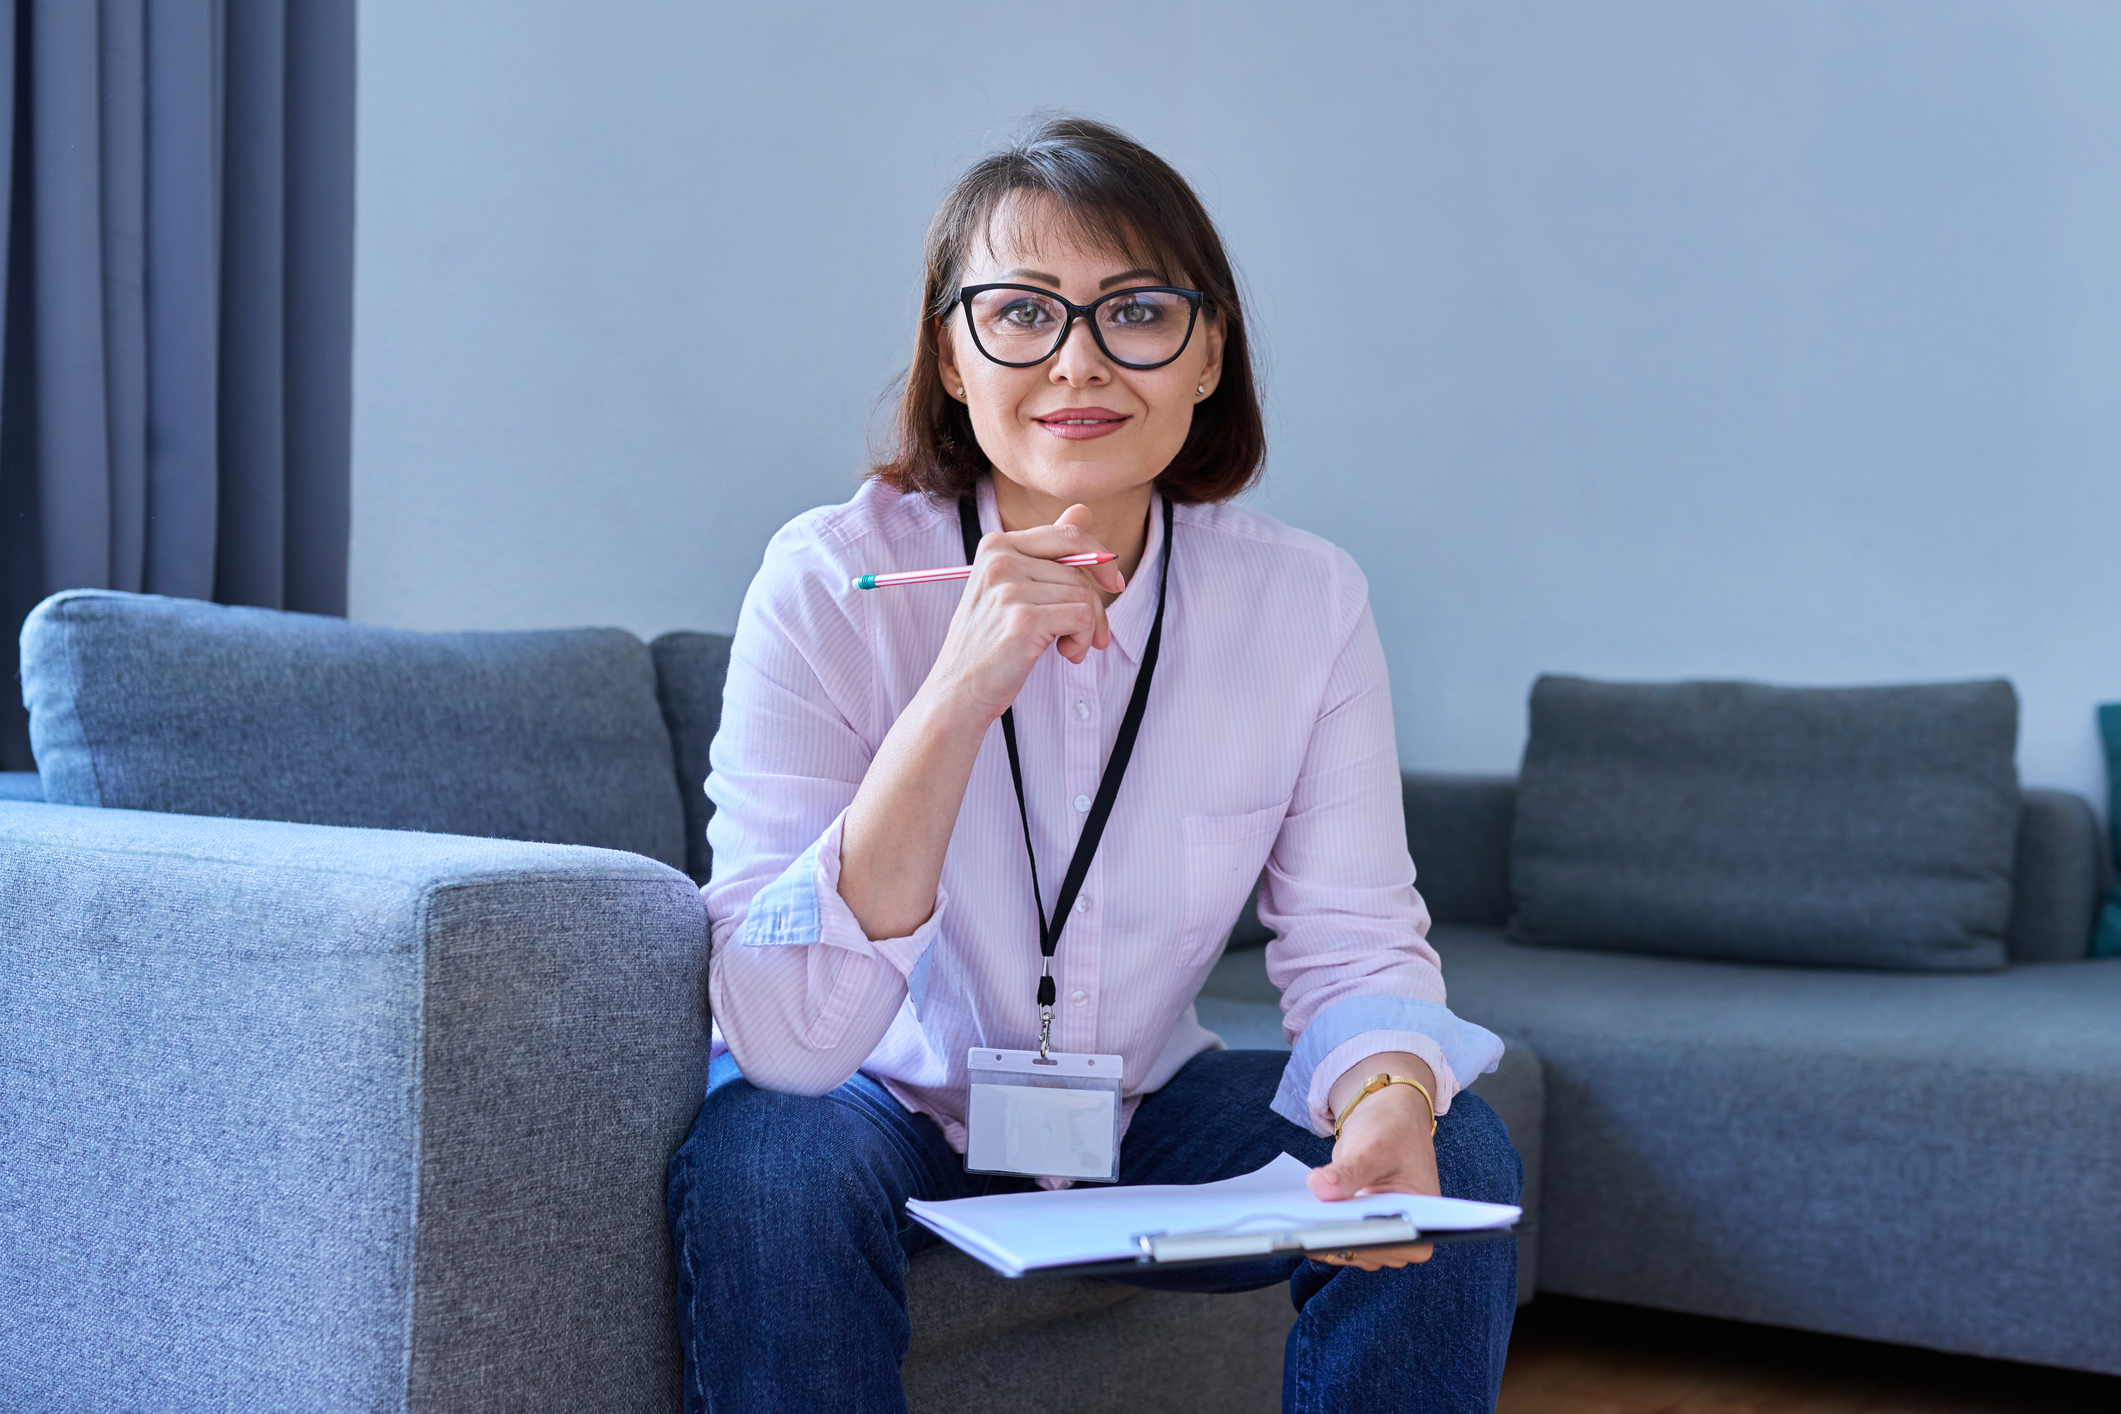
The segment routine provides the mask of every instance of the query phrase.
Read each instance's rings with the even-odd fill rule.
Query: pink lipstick
[[[1120,429],[1130,420],[1129,416],[1101,407],[1062,408],[1033,419],[1054,435],[1067,440],[1086,440],[1107,435]]]

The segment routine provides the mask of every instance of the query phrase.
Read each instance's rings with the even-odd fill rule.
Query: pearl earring
[[[966,396],[966,388],[962,387],[956,390],[956,396],[960,399],[964,399]]]
[[[1204,385],[1197,385],[1196,391],[1197,396],[1204,397],[1206,394],[1206,390]]]

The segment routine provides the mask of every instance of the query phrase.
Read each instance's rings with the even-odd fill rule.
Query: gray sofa
[[[706,750],[717,724],[727,639],[681,632],[646,645],[619,631],[428,635],[150,597],[79,590],[47,600],[24,629],[24,683],[41,774],[0,781],[0,1291],[0,1407],[12,1409],[661,1410],[679,1407],[671,1261],[662,1205],[663,1168],[699,1107],[705,1049]],[[903,1372],[914,1410],[1275,1410],[1291,1307],[1281,1287],[1231,1298],[1149,1293],[1099,1280],[1006,1282],[949,1249],[913,1263],[914,1343]],[[1537,1060],[1520,1050],[1481,1084],[1535,1167],[1541,1106]],[[1059,1365],[1085,1373],[1058,1389],[1043,1373]]]
[[[0,1405],[29,1408],[659,1409],[677,1407],[670,1261],[661,1208],[662,1166],[697,1110],[704,1045],[704,779],[727,641],[705,634],[420,635],[174,601],[84,592],[48,602],[25,635],[25,679],[44,777],[0,779],[0,1155]],[[2014,787],[2003,860],[1987,870],[1997,970],[1911,971],[1764,964],[1511,942],[1507,924],[1527,895],[1518,787],[1510,780],[1408,776],[1407,825],[1456,1010],[1513,1038],[1501,1072],[1481,1080],[1528,1162],[1524,1287],[2121,1374],[2121,962],[2083,959],[2108,860],[2082,800]],[[903,1372],[914,1409],[1273,1410],[1289,1304],[1279,1289],[1226,1298],[1153,1294],[1099,1282],[1007,1282],[939,1249],[913,1265],[914,1345]],[[1256,921],[1243,919],[1197,1006],[1231,1044],[1281,1044]],[[1086,1377],[1058,1389],[1040,1373],[1073,1353]],[[1912,812],[1901,834],[1925,839],[1948,821]]]
[[[1406,817],[1455,1011],[1536,1047],[1546,1089],[1537,1287],[1543,1291],[2121,1375],[2121,959],[2086,959],[2092,917],[2111,880],[2110,859],[2089,806],[2072,794],[2023,792],[2007,932],[2009,965],[1997,971],[1901,971],[1764,964],[1519,944],[1510,939],[1518,783],[1511,778],[1408,777]],[[1270,998],[1259,953],[1228,953],[1208,989],[1232,1008]]]

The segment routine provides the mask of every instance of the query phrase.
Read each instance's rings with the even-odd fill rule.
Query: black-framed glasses
[[[1016,284],[985,284],[962,288],[959,295],[976,346],[987,359],[1009,367],[1024,368],[1043,363],[1060,350],[1078,317],[1087,321],[1099,348],[1116,363],[1141,372],[1173,362],[1186,349],[1204,299],[1203,292],[1170,287],[1138,287],[1116,290],[1080,306],[1047,289]]]

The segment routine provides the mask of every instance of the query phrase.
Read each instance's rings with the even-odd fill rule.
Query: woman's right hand
[[[1126,583],[1115,561],[1086,568],[1056,564],[1061,556],[1108,551],[1083,528],[1091,518],[1086,506],[1070,506],[1053,525],[985,535],[926,688],[947,698],[981,733],[1015,701],[1038,658],[1051,645],[1072,663],[1080,664],[1092,649],[1103,649],[1111,643],[1102,592],[1117,595]]]
[[[1083,527],[1090,512],[1076,504],[1050,526],[984,536],[938,659],[921,688],[886,734],[847,812],[842,840],[838,891],[869,939],[909,936],[932,913],[945,857],[971,771],[988,727],[1013,703],[1039,657],[1052,645],[1076,664],[1111,641],[1100,589],[1117,594],[1125,583],[1115,561],[1087,569],[1056,564],[1059,556],[1106,551]]]

